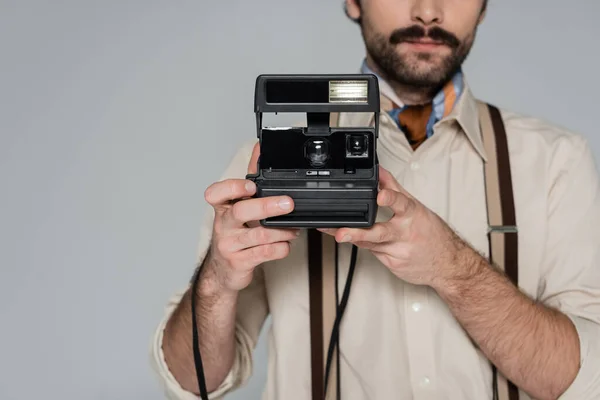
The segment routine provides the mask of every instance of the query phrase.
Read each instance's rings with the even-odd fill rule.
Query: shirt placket
[[[407,344],[407,352],[410,368],[410,378],[414,400],[440,399],[436,373],[435,346],[431,326],[432,318],[436,318],[430,299],[431,289],[427,286],[415,285],[404,283],[403,308],[405,319],[405,324]],[[439,202],[444,200],[442,182],[435,185],[428,183],[424,165],[425,161],[422,151],[417,151],[411,155],[399,182],[407,191],[418,198]],[[427,146],[433,145],[439,139],[434,136],[428,140]]]

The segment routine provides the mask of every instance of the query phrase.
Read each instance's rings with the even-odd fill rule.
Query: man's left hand
[[[420,285],[428,285],[434,287],[440,287],[452,279],[466,279],[474,273],[476,263],[471,262],[473,253],[469,246],[437,215],[404,190],[390,172],[381,167],[379,169],[380,187],[376,203],[381,207],[389,207],[394,214],[389,221],[375,223],[371,228],[365,229],[356,228],[318,229],[322,232],[335,236],[336,241],[353,243],[360,248],[369,249],[393,274],[407,282]]]

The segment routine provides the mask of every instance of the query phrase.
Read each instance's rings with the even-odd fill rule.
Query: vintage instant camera
[[[377,143],[379,125],[380,99],[377,78],[373,75],[262,75],[257,78],[255,90],[255,109],[260,150],[257,174],[247,175],[247,179],[254,181],[257,187],[256,197],[287,195],[294,199],[294,210],[287,215],[269,218],[259,222],[264,226],[294,228],[369,227],[374,224],[377,212],[378,174]],[[375,114],[373,126],[357,127],[330,127],[330,113],[362,112]],[[263,113],[306,113],[306,127],[262,127]]]

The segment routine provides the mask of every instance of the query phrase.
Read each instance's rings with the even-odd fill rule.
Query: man
[[[340,266],[344,277],[352,243],[360,248],[352,292],[340,331],[340,370],[342,399],[492,399],[492,364],[521,391],[521,398],[556,399],[600,399],[600,182],[592,155],[584,137],[503,109],[502,116],[507,132],[519,235],[519,288],[488,261],[487,217],[483,166],[489,156],[482,144],[477,104],[461,71],[486,10],[485,0],[346,0],[346,14],[360,25],[367,53],[362,71],[378,74],[382,98],[379,156],[381,165],[378,224],[369,229],[322,230],[340,242]],[[252,372],[252,352],[267,314],[274,321],[269,335],[268,377],[263,399],[311,399],[310,354],[306,232],[260,228],[256,220],[290,212],[294,203],[288,198],[237,200],[252,196],[256,187],[242,178],[257,167],[258,147],[244,146],[220,180],[206,190],[206,200],[214,207],[203,228],[198,257],[203,266],[197,296],[200,344],[210,398],[219,398],[244,384]],[[170,399],[195,399],[198,392],[191,345],[190,290],[172,300],[154,339],[152,358]],[[367,122],[362,115],[341,114],[340,125],[351,126]]]

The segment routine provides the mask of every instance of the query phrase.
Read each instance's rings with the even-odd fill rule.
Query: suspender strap
[[[309,278],[309,301],[310,323],[311,359],[312,400],[321,400],[323,395],[324,381],[324,370],[322,360],[324,356],[323,345],[323,316],[322,309],[323,305],[322,292],[322,245],[321,240],[322,236],[320,232],[309,228],[308,233],[308,256]]]
[[[337,290],[336,286],[337,278],[336,258],[337,254],[337,246],[334,238],[329,235],[322,235],[323,253],[323,284],[322,288],[323,300],[323,331],[324,353],[322,361],[324,368],[324,374],[327,358],[327,351],[336,316],[336,311],[338,307]],[[334,348],[333,356],[328,378],[327,391],[325,394],[325,400],[334,400],[339,399],[338,394],[338,390],[339,358],[338,349]]]
[[[479,113],[483,142],[488,159],[484,168],[489,232],[488,230],[490,262],[504,271],[512,282],[518,286],[518,238],[512,181],[506,132],[500,112],[495,106],[479,102]],[[493,365],[494,399],[503,400],[519,400],[519,389],[511,382],[506,379]]]
[[[333,400],[338,398],[339,390],[339,358],[338,349],[334,350],[333,359],[337,361],[332,363],[329,374],[327,393],[324,393],[324,384],[325,368],[330,337],[334,325],[338,303],[338,295],[336,270],[337,253],[335,239],[329,235],[323,235],[319,231],[311,229],[308,232],[309,295],[310,331],[311,344],[312,400]],[[330,113],[330,126],[337,126],[339,113]]]

